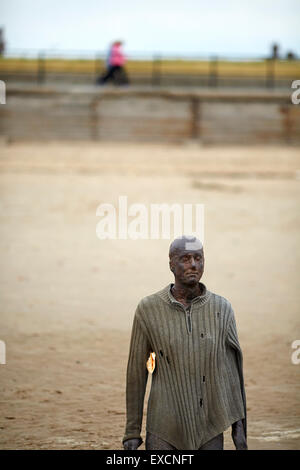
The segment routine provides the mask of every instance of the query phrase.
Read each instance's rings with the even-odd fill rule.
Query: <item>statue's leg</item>
[[[176,448],[172,446],[172,445],[153,434],[152,434],[148,432],[146,434],[146,439],[145,446],[146,450],[176,450]]]
[[[200,450],[223,450],[224,446],[224,439],[223,432],[207,442],[198,449]]]

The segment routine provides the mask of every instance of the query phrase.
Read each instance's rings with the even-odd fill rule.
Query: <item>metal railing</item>
[[[249,86],[262,87],[271,89],[277,86],[284,85],[300,77],[300,60],[291,60],[273,59],[262,57],[225,57],[213,55],[207,56],[164,54],[159,53],[151,54],[145,54],[125,51],[127,59],[126,68],[132,84],[145,84],[153,86],[175,85],[216,87],[221,86]],[[96,78],[105,70],[107,53],[102,51],[24,50],[8,49],[4,56],[0,58],[0,78],[10,78],[14,80],[24,80],[44,84],[51,80],[87,83],[95,83]]]

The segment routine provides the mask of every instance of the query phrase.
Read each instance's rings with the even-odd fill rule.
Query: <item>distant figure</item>
[[[279,48],[278,44],[274,43],[273,45],[272,43],[272,53],[271,58],[274,59],[278,59],[279,57],[279,53],[278,55]]]
[[[288,51],[286,56],[287,60],[296,60],[296,54],[294,52],[290,51]]]
[[[118,85],[125,85],[130,84],[124,67],[126,60],[125,56],[122,50],[122,41],[117,41],[112,44],[110,49],[109,54],[107,61],[107,69],[104,75],[100,76],[97,81],[97,84],[101,85],[106,83],[107,81],[111,81]]]
[[[4,32],[3,28],[0,28],[0,56],[3,56],[5,49]]]

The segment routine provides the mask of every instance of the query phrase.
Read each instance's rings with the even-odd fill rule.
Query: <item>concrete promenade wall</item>
[[[0,135],[12,141],[25,140],[69,140],[164,142],[181,142],[193,140],[202,144],[283,144],[300,145],[300,105],[293,105],[288,92],[271,92],[202,89],[191,91],[187,89],[163,89],[130,87],[126,88],[73,87],[17,86],[7,88],[6,104],[0,106]]]

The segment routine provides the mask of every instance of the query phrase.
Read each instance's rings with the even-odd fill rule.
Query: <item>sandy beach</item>
[[[248,449],[300,449],[299,365],[292,362],[292,342],[300,338],[299,306],[300,302],[300,234],[300,150],[295,147],[203,147],[192,144],[166,145],[95,143],[8,143],[4,141],[0,145],[0,208],[1,222],[0,255],[1,264],[0,279],[0,339],[6,344],[6,364],[0,364],[0,449],[121,449],[125,423],[125,378],[131,326],[136,305],[141,298],[162,288],[173,280],[168,265],[169,240],[101,240],[96,236],[97,208],[102,202],[117,206],[119,195],[126,195],[129,204],[140,203],[148,207],[154,203],[204,204],[205,226],[205,272],[202,280],[210,290],[229,299],[235,312],[241,346],[243,350],[248,414]],[[229,428],[225,434],[225,449],[234,449]],[[145,437],[145,418],[141,436]]]

